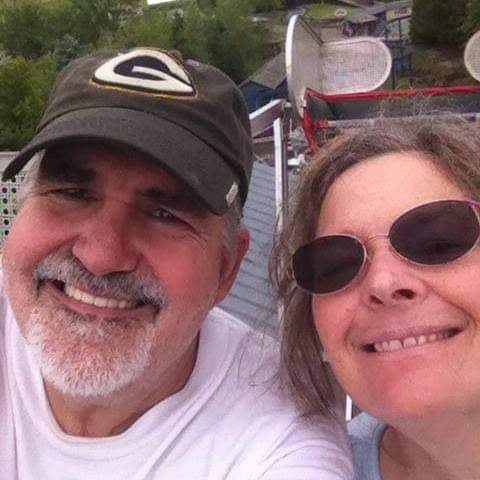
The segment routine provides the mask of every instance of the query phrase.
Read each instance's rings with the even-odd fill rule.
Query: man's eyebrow
[[[210,213],[198,198],[197,200],[194,196],[182,191],[178,192],[170,192],[157,188],[153,187],[139,193],[140,198],[159,205],[172,208],[173,210],[180,211],[204,218],[210,215]]]

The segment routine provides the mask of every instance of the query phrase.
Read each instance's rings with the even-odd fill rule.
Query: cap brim
[[[232,186],[237,180],[234,174],[225,161],[217,152],[190,132],[176,124],[144,112],[120,108],[103,107],[79,110],[65,114],[55,119],[45,126],[6,168],[3,173],[3,180],[11,179],[25,166],[35,153],[56,144],[67,142],[71,140],[87,142],[91,140],[110,142],[130,147],[158,162],[159,166],[191,188],[193,192],[203,200],[209,210],[218,215],[225,213],[228,208],[228,194]]]

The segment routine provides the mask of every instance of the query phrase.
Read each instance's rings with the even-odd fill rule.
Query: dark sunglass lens
[[[313,293],[321,294],[334,292],[346,286],[358,273],[362,266],[364,258],[364,251],[362,245],[353,237],[337,235],[321,237],[298,249],[293,258],[293,268],[295,279],[301,287]]]
[[[420,264],[433,265],[448,263],[460,257],[469,251],[475,244],[479,236],[479,222],[473,209],[467,202],[450,200],[435,202],[418,207],[402,215],[392,226],[390,232],[390,241],[393,247],[402,256]]]

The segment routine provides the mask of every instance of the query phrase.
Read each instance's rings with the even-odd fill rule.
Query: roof
[[[399,0],[395,1],[392,1],[385,5],[388,11],[389,10],[394,10],[402,8],[412,7],[413,5],[413,0]]]
[[[367,6],[363,7],[365,11],[366,12],[371,15],[378,15],[378,14],[386,12],[388,8],[387,9],[387,5],[375,5],[371,6]]]
[[[283,52],[268,60],[265,64],[240,85],[242,86],[249,82],[254,82],[258,84],[275,90],[286,78],[285,53]]]
[[[361,12],[356,13],[349,18],[348,19],[351,23],[358,24],[368,23],[377,21],[377,18],[374,16],[369,14],[364,11],[359,11]]]
[[[271,334],[275,334],[277,321],[276,308],[268,281],[268,263],[273,243],[273,236],[275,228],[275,168],[256,162],[254,164],[248,198],[244,208],[244,221],[250,232],[250,248],[241,265],[239,273],[230,293],[220,306],[246,323]]]

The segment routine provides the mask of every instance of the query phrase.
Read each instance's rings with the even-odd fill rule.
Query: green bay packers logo
[[[188,73],[176,59],[164,52],[151,49],[137,49],[127,53],[119,55],[107,61],[96,70],[93,77],[93,81],[102,85],[118,87],[131,90],[176,96],[192,96],[196,94],[192,79]]]

